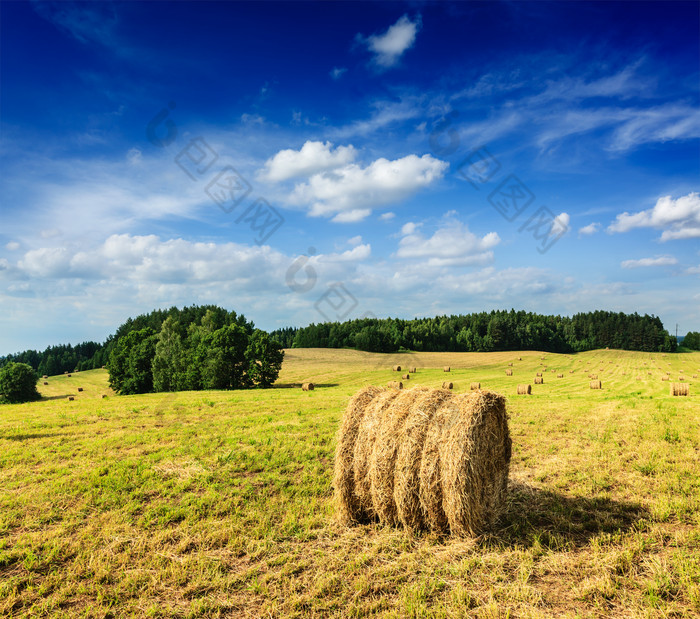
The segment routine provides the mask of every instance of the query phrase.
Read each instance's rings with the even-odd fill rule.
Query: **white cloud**
[[[417,33],[421,26],[421,19],[419,15],[413,23],[405,14],[382,35],[372,35],[365,39],[358,34],[358,40],[363,41],[371,52],[375,54],[374,60],[381,68],[388,68],[394,66],[406,50],[413,46]]]
[[[259,175],[262,180],[278,182],[297,177],[306,176],[348,164],[355,160],[355,150],[353,146],[339,146],[334,150],[331,142],[306,141],[300,150],[287,149],[280,151],[266,162]]]
[[[362,242],[362,237],[361,235],[357,235],[357,236],[350,238],[347,242],[350,246],[354,247],[361,244]]]
[[[389,221],[394,218],[396,217],[395,213],[391,212],[387,212],[382,214],[381,214],[379,218],[382,221]]]
[[[335,80],[338,80],[346,71],[347,73],[347,68],[334,67],[331,71],[330,73],[331,77]]]
[[[565,234],[569,229],[570,217],[568,213],[562,212],[554,218],[549,234],[549,236],[561,236]]]
[[[5,247],[7,250],[12,251],[19,249],[20,245],[19,243],[15,241],[11,241],[6,244]]]
[[[654,258],[644,258],[636,260],[626,260],[621,263],[622,268],[630,269],[635,268],[662,266],[671,266],[677,264],[677,259],[672,256],[664,255],[666,256],[658,256]]]
[[[400,201],[427,187],[443,176],[448,164],[429,155],[418,156],[410,155],[396,160],[378,159],[365,167],[355,164],[351,164],[323,173],[315,174],[306,182],[297,184],[289,199],[291,204],[308,207],[310,216],[335,217],[333,221],[359,221],[369,215],[372,208]]]
[[[432,237],[427,238],[416,231],[417,225],[413,223],[406,223],[402,229],[403,238],[401,238],[396,256],[402,258],[426,261],[429,267],[455,266],[463,266],[490,263],[493,259],[493,248],[501,242],[497,233],[493,232],[487,234],[481,238],[472,233],[467,226],[457,221],[449,220],[434,233]]]
[[[408,222],[402,226],[401,231],[401,235],[410,235],[415,233],[415,231],[423,224],[417,224],[413,222]]]
[[[696,266],[698,267],[691,267],[686,270],[686,273],[691,274],[700,274],[700,266]]]
[[[596,222],[586,225],[578,230],[579,235],[592,235],[596,233],[600,230],[600,223]]]
[[[625,212],[617,216],[616,220],[608,228],[608,232],[626,232],[635,228],[650,228],[663,229],[661,240],[663,241],[679,239],[700,238],[700,193],[692,192],[687,195],[674,199],[670,195],[659,198],[653,208],[630,214]]]

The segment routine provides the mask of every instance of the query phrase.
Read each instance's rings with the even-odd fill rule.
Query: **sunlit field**
[[[688,617],[700,614],[700,378],[700,353],[668,355],[604,350],[570,356],[547,353],[440,353],[383,355],[344,350],[288,350],[277,385],[271,390],[191,392],[118,397],[109,391],[105,369],[49,378],[39,383],[42,402],[0,406],[0,614],[7,616],[134,617],[356,617],[374,615],[393,617]],[[509,502],[494,530],[475,540],[419,535],[374,525],[346,528],[335,524],[331,483],[336,430],[349,396],[361,387],[399,378],[392,365],[419,368],[404,384],[438,386],[448,377],[462,393],[475,381],[508,397],[513,448]],[[690,397],[671,397],[668,386],[683,376],[690,387]],[[532,383],[532,396],[516,396],[516,386]],[[589,374],[597,374],[603,389],[589,389]],[[302,393],[300,383],[314,381],[316,390]],[[535,372],[543,373],[544,385],[534,385]],[[511,362],[514,376],[505,376]]]

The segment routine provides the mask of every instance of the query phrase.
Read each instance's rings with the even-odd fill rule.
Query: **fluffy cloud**
[[[421,19],[419,15],[413,23],[405,14],[383,34],[377,35],[372,35],[365,39],[358,34],[358,40],[365,43],[367,47],[374,55],[374,60],[377,65],[383,68],[388,68],[394,66],[406,50],[413,46],[417,33],[421,26]]]
[[[471,232],[468,227],[460,222],[448,221],[428,239],[417,231],[417,225],[413,223],[408,223],[403,226],[401,238],[396,256],[400,258],[415,259],[426,261],[429,267],[455,266],[465,266],[479,264],[485,264],[493,261],[493,248],[501,242],[497,233],[493,232],[486,234],[482,239]]]
[[[568,213],[562,212],[554,218],[550,231],[549,236],[561,236],[565,234],[569,229],[570,217]]]
[[[592,235],[598,232],[600,228],[600,224],[596,222],[591,223],[579,229],[579,235]]]
[[[259,175],[261,179],[273,182],[278,182],[302,176],[308,176],[348,164],[355,160],[355,150],[353,146],[340,146],[333,150],[333,146],[330,142],[306,141],[300,150],[285,149],[279,152],[271,158],[267,160]]]
[[[700,194],[692,191],[690,194],[674,199],[670,195],[659,198],[653,208],[630,214],[625,212],[617,216],[616,220],[608,228],[608,232],[626,232],[632,229],[646,227],[650,228],[663,229],[661,240],[663,241],[679,239],[700,238]]]
[[[671,266],[677,264],[677,259],[672,256],[658,256],[654,258],[644,258],[636,260],[626,260],[621,263],[622,268],[630,269],[635,268],[663,266]]]
[[[339,222],[360,221],[369,215],[373,207],[379,206],[400,201],[425,188],[443,176],[448,164],[429,155],[418,156],[410,155],[396,160],[378,159],[364,168],[357,164],[351,164],[323,173],[315,174],[306,182],[297,184],[289,199],[292,204],[307,207],[311,216],[334,217],[333,221]]]
[[[6,249],[10,251],[14,251],[18,249],[19,249],[20,245],[18,242],[14,241],[9,241],[5,246]]]

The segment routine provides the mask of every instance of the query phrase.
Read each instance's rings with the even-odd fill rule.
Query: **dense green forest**
[[[465,351],[540,350],[554,352],[575,352],[605,347],[630,350],[675,352],[677,348],[676,338],[667,333],[658,317],[600,311],[576,314],[572,317],[550,316],[511,310],[408,320],[400,319],[366,319],[337,323],[312,324],[303,328],[289,327],[272,331],[268,340],[278,342],[283,348],[304,347],[356,348],[364,351],[392,352],[402,349],[421,351]],[[164,324],[169,318],[178,325],[178,335],[182,341],[187,338],[187,330],[192,325],[200,325],[208,311],[213,324],[241,326],[247,333],[255,328],[243,316],[212,305],[153,311],[127,320],[104,343],[86,342],[75,346],[67,345],[50,346],[43,352],[30,350],[0,358],[0,367],[10,362],[27,363],[41,375],[51,375],[106,366],[120,340],[132,332],[150,329],[153,335],[159,334]],[[685,348],[700,349],[700,333],[689,332],[683,342]]]
[[[668,334],[659,318],[653,316],[600,311],[577,314],[573,317],[549,316],[520,311],[510,310],[409,320],[397,319],[362,319],[339,323],[313,324],[301,329],[286,329],[272,332],[271,336],[287,347],[355,348],[372,352],[393,352],[403,349],[418,351],[471,351],[538,350],[563,353],[582,351],[608,347],[627,350],[675,352],[677,348],[676,338]]]

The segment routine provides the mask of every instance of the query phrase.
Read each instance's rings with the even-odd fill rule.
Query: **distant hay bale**
[[[404,380],[409,380],[410,378],[410,374],[408,373],[404,374],[402,376],[403,381]]]
[[[43,382],[44,387],[45,386],[49,384],[48,382]]]
[[[315,389],[315,385],[311,382],[306,382],[308,383],[303,383],[301,387],[302,391],[310,391]]]
[[[522,357],[518,357],[518,361],[522,361]]]
[[[42,377],[43,379],[47,379],[48,377],[48,375],[43,375]]]
[[[670,387],[670,394],[673,396],[689,396],[689,385],[686,383],[682,383],[673,383]]]
[[[541,360],[545,360],[546,357],[542,356],[544,357],[540,357]]]
[[[666,374],[670,376],[670,371],[667,371]]]
[[[693,379],[697,379],[698,377],[698,375],[697,374],[693,374],[692,377]]]
[[[569,373],[574,373],[574,372],[573,368],[572,370],[569,370]]]
[[[69,373],[67,371],[63,371],[65,372],[63,373],[67,375]]]
[[[662,376],[662,381],[668,381],[671,379],[667,376]]]
[[[537,372],[536,375],[536,377],[542,377],[542,373],[541,372]]]
[[[508,363],[509,368],[510,367],[514,366],[513,365],[512,361],[511,363]]]
[[[531,393],[531,385],[527,384],[521,384],[517,386],[517,394],[520,395],[530,395]]]
[[[470,385],[470,390],[473,391],[481,389],[480,382],[472,382]]]
[[[410,369],[409,367],[409,372],[411,373],[415,373],[417,372],[417,368],[415,367],[411,367]]]
[[[589,379],[595,380],[598,379],[598,375],[596,374],[589,374]]]
[[[102,399],[106,399],[108,396],[106,394],[102,394],[101,397]]]
[[[403,389],[403,383],[399,381],[396,381],[392,380],[387,383],[387,387],[389,388],[398,389]]]
[[[543,378],[541,376],[537,376],[534,380],[534,384],[544,384]]]
[[[450,366],[444,366],[443,369],[444,372],[450,372]]]
[[[602,384],[600,380],[594,380],[590,382],[590,388],[593,389],[602,389]]]
[[[339,521],[344,524],[377,520],[384,524],[402,526],[409,530],[429,530],[457,535],[478,535],[491,525],[505,502],[511,450],[511,443],[504,397],[489,391],[459,395],[445,389],[440,390],[418,387],[400,392],[366,386],[351,399],[338,432],[333,486]]]
[[[512,376],[513,374],[513,370],[511,369],[506,369],[505,373],[507,377],[508,376]]]
[[[72,376],[69,372],[67,375],[67,377],[71,377]]]
[[[78,387],[78,392],[82,392],[83,390],[83,388],[82,387]]]
[[[68,399],[69,401],[73,401],[74,400],[74,396],[69,396]]]
[[[559,373],[558,375],[557,373],[557,378],[563,378],[564,376],[563,374]]]
[[[442,384],[442,389],[453,389],[453,383],[449,381],[444,381]]]
[[[401,367],[400,365],[397,365],[393,366],[393,371],[401,371]]]

